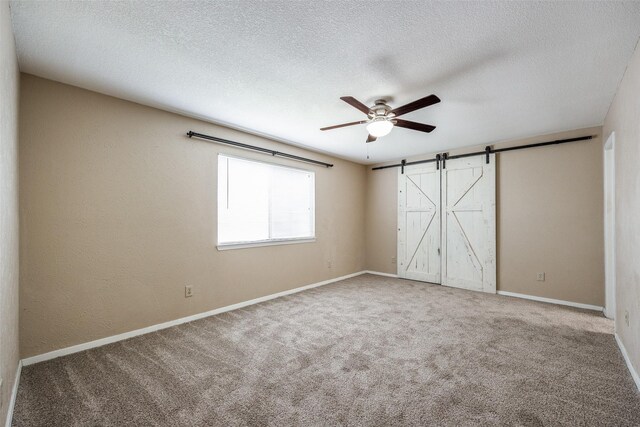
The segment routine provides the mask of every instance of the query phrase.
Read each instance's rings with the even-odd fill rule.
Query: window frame
[[[216,246],[219,251],[269,246],[296,244],[311,243],[316,241],[316,200],[315,171],[291,166],[244,157],[219,152],[217,157],[216,170],[216,209],[217,222],[216,225]],[[219,168],[220,157],[255,163],[297,171],[309,174],[312,181],[310,185],[312,192],[310,203],[311,207],[311,220],[312,232],[311,236],[284,238],[277,238],[256,240],[219,243],[220,229],[220,206],[218,205],[219,187],[220,183]],[[271,223],[269,223],[269,232],[271,232]],[[269,195],[269,203],[271,203],[271,195]]]

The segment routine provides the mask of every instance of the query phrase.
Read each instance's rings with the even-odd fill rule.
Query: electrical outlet
[[[332,264],[331,260],[327,260],[327,268],[330,269],[332,268]]]
[[[396,257],[392,257],[391,259],[391,263],[394,264],[396,264]]]
[[[188,285],[186,286],[185,287],[185,298],[187,298],[193,296],[193,291],[192,286]]]
[[[628,328],[630,325],[629,313],[628,310],[625,310],[624,315],[625,322]]]
[[[536,278],[537,281],[545,281],[545,273],[543,272],[538,272]]]

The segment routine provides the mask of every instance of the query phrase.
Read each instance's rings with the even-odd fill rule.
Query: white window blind
[[[218,156],[218,245],[226,245],[282,241],[314,238],[315,230],[315,174],[309,171],[221,155]]]

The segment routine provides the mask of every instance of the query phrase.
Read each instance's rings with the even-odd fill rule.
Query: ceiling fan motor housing
[[[391,112],[391,107],[386,104],[386,100],[382,99],[375,100],[375,105],[370,108],[369,117],[372,119],[381,117],[394,116],[393,114],[389,115],[390,110]]]

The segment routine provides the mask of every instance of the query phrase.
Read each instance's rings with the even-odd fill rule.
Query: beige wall
[[[601,128],[580,130],[544,137],[527,139],[516,143],[530,143],[595,134],[599,135],[596,139],[554,146],[508,152],[499,154],[497,182],[497,208],[498,290],[514,292],[600,306],[604,306],[604,293],[603,182]],[[545,282],[536,282],[536,272],[546,272]]]
[[[18,287],[19,267],[18,257],[19,251],[18,212],[18,124],[19,76],[8,1],[1,1],[0,6],[0,376],[2,383],[0,394],[0,425],[4,425],[16,375],[19,360],[18,325]]]
[[[605,120],[603,134],[606,141],[611,132],[615,132],[615,166],[616,198],[615,202],[616,276],[616,330],[628,353],[636,372],[640,374],[640,194],[640,51],[637,47],[625,73]],[[627,326],[624,317],[625,311],[629,312],[629,326]]]
[[[397,169],[372,172],[371,168],[282,145],[269,140],[28,75],[23,75],[21,97],[21,298],[21,350],[24,357],[108,336],[361,270],[396,273],[396,196]],[[502,290],[603,306],[602,150],[601,127],[502,143],[495,146],[529,143],[597,133],[593,141],[504,153],[498,156],[498,290]],[[225,152],[265,160],[261,155],[184,138],[187,129],[285,150],[337,163],[333,169],[311,168],[317,172],[317,243],[218,252],[215,248],[216,200],[216,153]],[[186,300],[183,295],[185,284],[193,285],[195,296]],[[535,281],[538,270],[546,272],[546,282]],[[287,165],[286,160],[270,159]]]
[[[395,259],[396,255],[397,235],[397,169],[394,168],[372,171],[370,165],[367,169],[366,218],[366,266],[368,270],[379,272],[397,274]]]
[[[21,82],[20,126],[21,232],[21,357],[27,357],[332,278],[364,269],[364,209],[366,172],[364,166],[272,142],[266,139],[25,74]],[[316,243],[221,251],[216,250],[216,206],[217,154],[221,152],[308,168],[316,172]],[[184,137],[188,129],[267,147],[335,163],[335,168],[325,169]],[[184,299],[184,285],[193,285],[194,297]]]
[[[593,140],[497,154],[497,208],[498,290],[603,306],[604,302],[603,229],[603,182],[601,128],[592,128],[496,144],[495,148],[508,145],[518,145],[592,134],[599,136]],[[373,171],[369,166],[367,186],[367,269],[396,274],[396,265],[391,262],[396,255],[397,204],[397,169]],[[536,272],[546,272],[545,282],[536,281]]]

